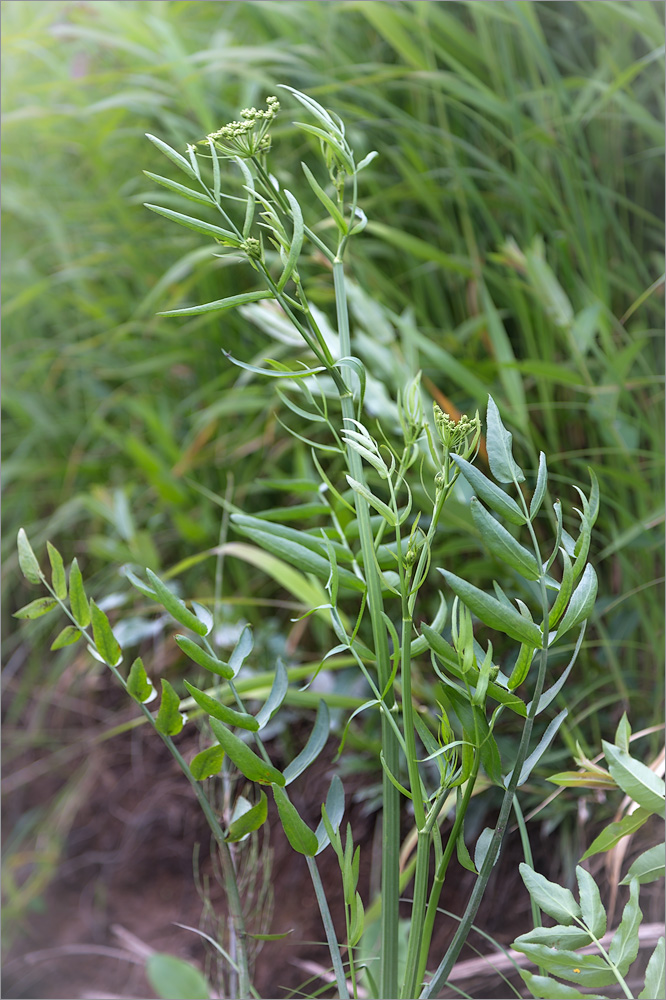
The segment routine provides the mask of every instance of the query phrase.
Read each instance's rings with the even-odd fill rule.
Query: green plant
[[[515,941],[512,947],[525,954],[551,977],[521,971],[524,980],[536,1000],[593,997],[602,1000],[599,994],[581,993],[579,989],[618,985],[629,1000],[634,996],[625,980],[639,951],[639,931],[642,918],[639,902],[640,886],[664,878],[665,846],[663,840],[642,853],[630,866],[620,885],[628,885],[630,893],[619,925],[609,942],[600,940],[606,935],[608,920],[598,887],[592,875],[580,866],[575,867],[581,903],[576,902],[570,890],[549,881],[525,864],[520,865],[521,875],[534,904],[558,922],[552,927],[538,926]],[[631,836],[654,815],[662,816],[666,805],[663,779],[629,752],[631,729],[625,713],[617,729],[614,743],[604,741],[603,745],[608,771],[579,755],[580,771],[557,774],[548,779],[563,787],[621,789],[636,806],[625,818],[604,828],[585,852],[580,861],[614,848],[623,838]],[[661,937],[647,965],[643,990],[638,994],[639,1000],[664,996],[665,938]],[[576,985],[565,986],[552,976]]]
[[[204,811],[220,853],[230,913],[229,963],[236,973],[239,997],[253,996],[246,944],[247,930],[235,875],[232,846],[266,822],[268,787],[291,847],[305,856],[321,912],[340,998],[357,994],[359,984],[378,997],[432,997],[443,985],[469,932],[500,850],[514,797],[550,745],[567,714],[565,707],[548,723],[533,749],[534,723],[560,693],[576,659],[597,592],[597,576],[587,560],[600,494],[593,472],[589,497],[578,488],[580,528],[575,539],[564,527],[561,501],[550,502],[546,455],[540,454],[532,491],[512,452],[512,438],[492,397],[488,399],[485,442],[492,480],[473,464],[482,434],[479,415],[454,420],[436,405],[432,425],[423,412],[419,372],[409,374],[391,412],[398,419],[371,423],[363,405],[369,375],[352,351],[344,261],[350,242],[368,223],[358,203],[359,174],[377,154],[356,161],[341,120],[307,96],[286,87],[315,120],[297,126],[318,139],[327,176],[322,182],[304,163],[306,182],[325,212],[325,222],[307,225],[299,201],[270,171],[271,127],[280,103],[270,96],[265,110],[249,109],[182,155],[157,137],[148,137],[187,177],[188,185],[150,173],[151,180],[212,212],[208,219],[152,204],[148,207],[169,220],[217,240],[224,255],[247,264],[259,275],[260,287],[206,303],[170,310],[163,315],[190,317],[270,300],[303,340],[306,358],[267,361],[262,368],[226,354],[241,369],[282,381],[281,401],[325,439],[295,435],[307,445],[322,482],[320,494],[328,519],[319,529],[295,528],[281,522],[277,510],[256,518],[234,511],[231,524],[278,561],[278,571],[307,574],[321,600],[305,613],[325,614],[338,642],[326,655],[350,655],[367,681],[370,696],[353,714],[377,708],[381,719],[382,816],[381,943],[379,970],[354,958],[365,928],[364,905],[357,890],[359,855],[349,827],[343,842],[344,792],[334,777],[316,832],[302,820],[285,790],[323,749],[330,727],[326,700],[321,700],[313,732],[303,751],[282,772],[274,766],[259,734],[284,702],[290,684],[287,669],[278,660],[270,693],[258,711],[250,712],[236,678],[252,649],[252,631],[244,629],[228,662],[220,659],[211,641],[214,614],[198,602],[191,609],[149,568],[146,582],[127,569],[128,581],[193,634],[175,636],[186,658],[216,679],[206,691],[185,679],[186,700],[163,678],[160,708],[154,716],[147,706],[155,692],[140,658],[123,675],[122,652],[104,610],[88,599],[76,559],[67,578],[61,555],[49,542],[51,578],[47,580],[23,530],[19,534],[19,562],[28,582],[45,585],[50,592],[17,612],[19,618],[35,619],[60,606],[72,621],[52,643],[56,650],[84,636],[93,655],[107,665],[177,760]],[[448,615],[444,597],[432,625],[420,624],[416,601],[429,575],[434,540],[449,498],[461,491],[469,500],[472,521],[486,549],[505,574],[492,595],[447,568],[439,570],[453,599],[450,616],[451,643],[442,634]],[[454,850],[461,864],[478,875],[468,905],[451,945],[431,976],[427,975],[430,945],[441,890]],[[411,916],[403,982],[398,981],[399,896],[400,811],[403,798],[410,801],[418,834]],[[482,832],[471,860],[464,842],[464,816],[481,771],[503,794],[497,825]],[[201,783],[225,767],[238,771],[256,787],[253,799],[241,796],[225,831]],[[332,843],[340,862],[346,917],[345,945],[340,947],[314,857]],[[305,287],[314,267],[332,273],[338,336],[327,336]],[[189,707],[205,717],[216,741],[187,764],[174,742]],[[415,663],[426,652],[438,682],[438,713],[421,714],[411,691]],[[508,712],[521,723],[518,745],[510,761],[501,760],[494,733]],[[567,635],[576,637],[568,667],[547,689],[549,650]],[[490,639],[484,649],[474,634],[472,617],[516,646],[499,662]],[[545,511],[555,533],[544,557],[534,521]],[[455,821],[447,836],[440,834],[444,803],[456,797]],[[241,179],[233,194],[223,189],[225,159],[233,163]],[[528,704],[514,692],[533,677]],[[236,547],[235,554],[252,561],[252,553]],[[429,885],[431,858],[437,873]]]

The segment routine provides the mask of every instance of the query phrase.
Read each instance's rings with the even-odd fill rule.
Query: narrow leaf
[[[234,678],[238,674],[245,660],[249,655],[253,648],[253,634],[252,629],[249,625],[245,625],[237,641],[229,660],[229,666],[233,672]]]
[[[62,557],[58,550],[47,540],[47,549],[52,570],[52,586],[57,598],[64,600],[67,598],[67,585],[64,565]]]
[[[298,852],[307,856],[314,856],[317,852],[319,846],[317,836],[302,819],[294,806],[290,801],[284,789],[274,784],[272,789],[282,826],[291,846]]]
[[[241,241],[235,234],[218,226],[161,206],[145,203],[145,207],[169,220],[202,234],[213,236],[229,245],[239,247]]]
[[[277,285],[278,291],[282,291],[296,268],[302,247],[304,234],[304,225],[303,218],[300,206],[292,194],[285,188],[284,193],[289,203],[291,209],[293,222],[293,233],[288,255],[284,268]]]
[[[579,865],[576,869],[576,875],[578,883],[581,912],[583,921],[597,939],[602,938],[606,932],[607,924],[606,912],[601,900],[599,889],[592,875]]]
[[[321,809],[326,812],[329,824],[333,832],[338,832],[344,813],[345,803],[343,786],[339,777],[335,774],[331,781],[325,804]],[[321,853],[330,842],[329,835],[322,817],[315,832],[318,839],[318,849],[317,854]]]
[[[37,559],[28,540],[25,530],[21,528],[18,533],[17,541],[19,566],[25,578],[30,582],[36,584],[42,582],[43,576]]]
[[[543,502],[546,491],[548,478],[546,458],[544,453],[540,451],[538,473],[535,488],[530,505],[530,520],[534,520]]]
[[[348,484],[352,489],[356,493],[363,497],[370,506],[383,516],[386,521],[394,528],[398,522],[395,513],[382,501],[371,492],[366,486],[347,475],[346,478]],[[353,446],[353,442],[348,442]],[[358,445],[355,449],[358,450]]]
[[[611,960],[617,967],[621,975],[626,976],[632,963],[636,959],[640,944],[639,929],[642,918],[642,913],[639,906],[639,883],[637,879],[632,879],[630,883],[630,897],[624,908],[621,922],[611,941],[609,949],[609,956]]]
[[[525,477],[522,471],[515,461],[512,454],[512,435],[504,426],[498,409],[492,397],[488,396],[488,402],[486,420],[487,427],[486,436],[486,445],[488,456],[488,460],[493,476],[501,483],[523,482]]]
[[[210,716],[230,726],[236,726],[248,731],[257,731],[259,727],[256,719],[247,713],[235,711],[197,688],[185,679],[184,684],[187,690],[196,703]]]
[[[525,761],[521,770],[518,782],[518,787],[525,783],[535,766],[548,749],[558,730],[568,713],[568,709],[563,709],[549,724],[546,730],[534,751],[528,757]],[[510,779],[510,775],[507,779],[507,786]]]
[[[196,179],[196,174],[187,159],[162,140],[146,132],[146,137],[162,152],[184,172],[193,179]]]
[[[160,312],[159,315],[166,316],[187,316],[215,312],[220,312],[253,302],[272,297],[270,291],[254,291],[231,296],[194,306]]]
[[[192,760],[189,766],[192,775],[197,781],[202,781],[216,774],[221,770],[225,754],[225,752],[221,745],[216,744],[198,753]]]
[[[312,732],[304,748],[284,770],[285,785],[287,785],[294,781],[316,758],[320,754],[327,742],[330,730],[330,717],[328,707],[325,701],[321,698]]]
[[[211,205],[211,198],[205,192],[201,192],[181,184],[163,176],[156,174],[146,170],[143,170],[144,175],[164,187],[192,201],[202,204]]]
[[[658,942],[656,947],[649,960],[646,971],[644,988],[638,996],[638,1000],[651,1000],[664,996],[666,990],[665,975],[665,938],[661,937]]]
[[[596,854],[609,851],[624,838],[633,834],[644,825],[652,814],[652,810],[640,808],[632,813],[623,817],[620,821],[609,824],[594,840],[590,846],[580,859],[582,861]]]
[[[570,981],[583,988],[590,987],[594,988],[603,987],[616,982],[615,976],[605,960],[599,956],[583,954],[569,949],[554,950],[549,946],[542,944],[531,944],[520,937],[514,942],[514,948],[526,955],[538,966],[559,977]],[[568,994],[558,994],[564,997]]]
[[[343,235],[347,234],[348,227],[344,217],[337,206],[321,187],[305,163],[301,162],[301,166],[311,188],[316,196],[336,223],[336,226]]]
[[[532,996],[547,1000],[606,1000],[601,994],[582,993],[577,989],[558,982],[552,978],[533,974],[521,968],[520,973]]]
[[[248,780],[257,782],[261,784],[275,784],[283,786],[285,782],[283,775],[275,768],[260,758],[240,739],[236,736],[222,723],[214,718],[210,718],[211,729],[230,759],[238,769]]]
[[[589,617],[593,609],[596,600],[598,585],[597,575],[592,565],[588,563],[557,630],[558,639],[567,631]]]
[[[258,727],[258,729],[262,729],[279,709],[283,702],[288,690],[288,675],[282,659],[278,657],[276,664],[276,670],[271,690],[267,699],[260,711],[255,716]]]
[[[79,568],[77,559],[74,557],[70,570],[69,589],[70,607],[73,615],[78,625],[85,629],[91,622],[89,602],[85,593],[81,572]]]
[[[480,872],[486,858],[494,833],[494,829],[486,827],[482,832],[478,838],[475,846],[474,857],[474,864],[478,872]],[[496,852],[499,853],[499,847]]]

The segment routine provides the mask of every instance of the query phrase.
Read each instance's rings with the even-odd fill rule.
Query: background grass
[[[276,421],[283,410],[271,386],[238,375],[223,359],[221,348],[250,361],[278,349],[248,314],[182,321],[155,316],[158,310],[221,297],[251,287],[252,276],[213,256],[205,240],[144,211],[145,200],[179,207],[144,178],[142,169],[165,172],[164,160],[143,136],[148,131],[182,149],[287,82],[342,114],[357,152],[380,151],[365,177],[361,200],[371,223],[353,247],[350,265],[357,351],[390,394],[421,367],[426,390],[452,411],[482,409],[490,391],[513,429],[521,461],[532,472],[542,448],[563,501],[572,503],[570,481],[585,485],[590,465],[600,478],[602,502],[592,556],[601,580],[599,604],[567,700],[572,712],[545,767],[567,764],[576,739],[592,753],[626,707],[636,730],[661,722],[663,622],[663,4],[650,2],[506,3],[340,2],[8,2],[3,5],[4,466],[3,603],[8,769],[37,747],[55,775],[69,735],[45,724],[57,679],[75,654],[43,655],[49,628],[14,628],[8,614],[29,599],[18,579],[14,549],[17,527],[28,526],[36,546],[48,537],[84,562],[92,593],[126,592],[116,567],[125,561],[165,570],[217,544],[222,512],[200,489],[224,495],[233,476],[233,501],[249,512],[316,499],[309,455]],[[224,608],[230,623],[241,614],[257,623],[266,667],[290,629],[283,593],[254,568],[230,559],[225,567]],[[494,571],[461,507],[441,537],[433,565],[463,560],[471,579],[486,586]],[[286,100],[274,138],[283,179],[300,176],[299,162],[312,154],[306,138],[289,124],[295,111]],[[571,844],[575,797],[560,796],[547,818]],[[214,568],[209,559],[189,568],[187,588],[212,595]],[[333,315],[330,277],[312,268],[312,297],[325,314]],[[373,400],[377,413],[388,413],[382,393]],[[35,815],[33,832],[57,803]],[[80,672],[72,673],[72,691],[80,693]]]

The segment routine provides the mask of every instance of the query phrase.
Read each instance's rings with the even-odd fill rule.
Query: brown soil
[[[213,952],[196,934],[179,928],[176,923],[203,927],[215,936],[215,923],[201,923],[203,906],[193,875],[193,844],[201,844],[200,877],[209,879],[208,897],[218,917],[224,920],[224,894],[214,876],[207,828],[188,786],[164,747],[143,726],[96,747],[78,740],[79,753],[54,772],[44,773],[34,750],[12,766],[13,775],[22,768],[27,780],[15,782],[2,817],[8,836],[28,811],[51,799],[60,788],[73,793],[51,821],[63,829],[60,857],[53,859],[52,879],[30,908],[4,924],[6,933],[12,939],[5,964],[3,998],[62,1000],[154,996],[144,974],[145,946],[206,965],[215,982]],[[304,859],[291,850],[277,822],[271,822],[270,840],[259,843],[261,860],[270,851],[274,900],[261,898],[262,882],[256,882],[258,863],[245,864],[244,890],[250,913],[250,931],[291,932],[286,939],[264,943],[255,961],[255,985],[262,997],[286,997],[328,964],[321,922]],[[506,946],[530,925],[529,899],[515,873],[522,857],[518,835],[514,835],[503,853],[479,915],[479,925],[499,943]],[[346,819],[352,824],[355,842],[361,844],[361,894],[367,900],[373,859],[377,860],[375,814],[368,811],[362,774],[344,778],[348,808]],[[290,787],[291,798],[305,819],[314,827],[332,772],[330,751]],[[317,858],[337,927],[342,927],[340,875],[332,849]],[[441,905],[462,913],[474,876],[455,865]],[[500,998],[513,995],[495,973],[461,984],[471,995]],[[19,887],[45,858],[28,852],[22,865],[20,855],[13,874]],[[557,878],[551,844],[537,844],[537,868]],[[440,955],[452,933],[451,922],[444,919],[433,944],[433,956]],[[189,758],[199,749],[189,726],[190,733],[178,738],[181,751]],[[296,743],[304,741],[308,729],[296,723],[290,735]],[[472,943],[483,952],[495,950],[488,942],[475,935]],[[244,844],[236,850],[241,872],[248,849]],[[312,993],[323,982],[316,980],[305,990]],[[278,764],[279,746],[270,747]],[[474,957],[467,948],[460,959]]]

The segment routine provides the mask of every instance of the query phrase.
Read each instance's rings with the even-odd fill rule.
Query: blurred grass
[[[36,546],[49,536],[68,554],[83,556],[93,588],[119,589],[117,563],[168,567],[217,543],[221,512],[196,486],[222,495],[232,473],[236,502],[252,510],[318,497],[276,490],[274,480],[308,479],[312,472],[306,449],[286,436],[275,417],[279,402],[268,386],[238,376],[223,360],[221,347],[247,359],[263,355],[266,336],[240,315],[180,321],[156,316],[157,310],[236,293],[252,276],[212,256],[214,246],[147,213],[141,203],[157,198],[142,169],[164,172],[164,161],[143,136],[150,131],[180,149],[262,99],[282,81],[307,92],[343,115],[356,150],[381,152],[365,173],[362,201],[371,223],[353,247],[350,271],[360,289],[353,302],[359,352],[392,392],[421,366],[429,388],[463,410],[483,407],[490,391],[516,432],[517,452],[532,471],[542,448],[565,505],[574,501],[568,482],[586,483],[589,464],[601,479],[602,506],[592,556],[601,578],[600,603],[569,698],[581,708],[564,737],[594,748],[627,706],[635,729],[660,722],[663,632],[663,4],[648,2],[339,2],[22,2],[3,3],[4,468],[3,615],[27,599],[18,580],[13,546],[18,526],[30,526]],[[42,647],[26,650],[23,631],[5,627],[6,683],[17,701],[11,718],[19,720],[41,680],[40,718],[62,656],[44,668]],[[434,564],[462,558],[473,578],[486,583],[492,568],[461,511],[440,541]],[[293,111],[286,100],[276,138],[283,177],[298,176],[309,142],[289,125]],[[280,596],[255,569],[230,559],[225,588],[232,594]],[[330,314],[330,282],[313,274],[313,299]],[[211,592],[210,561],[190,571]]]

